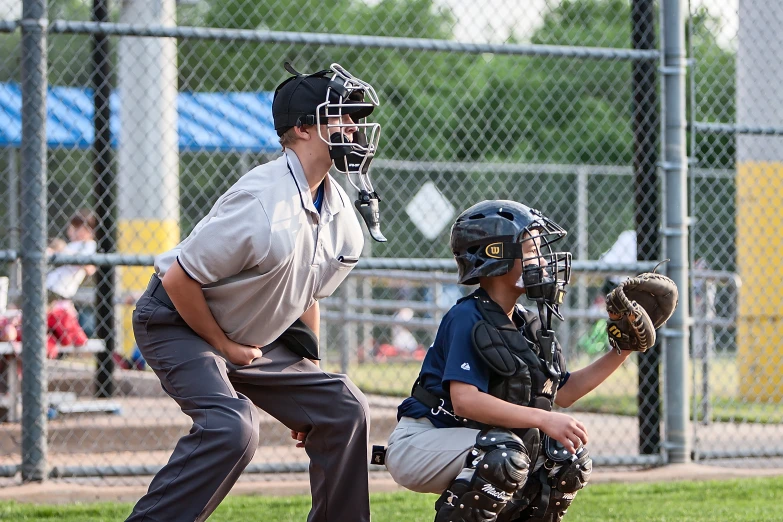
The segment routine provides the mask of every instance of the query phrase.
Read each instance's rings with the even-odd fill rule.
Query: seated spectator
[[[47,312],[47,357],[52,358],[58,357],[58,346],[63,345],[83,346],[88,339],[78,320],[78,314],[71,300],[86,277],[95,273],[95,266],[63,265],[53,269],[47,274],[46,281],[48,307]],[[68,243],[58,239],[52,240],[47,250],[48,254],[60,253],[69,255],[94,254],[98,248],[94,238],[94,230],[97,224],[97,219],[89,210],[80,209],[70,218],[66,233],[69,239]],[[0,317],[0,341],[21,341],[22,337],[20,311]]]
[[[419,343],[411,331],[401,324],[395,324],[392,328],[392,334],[391,343],[383,343],[377,348],[376,359],[381,361],[390,358],[412,358],[419,361],[423,360],[426,350]],[[403,307],[395,314],[394,318],[403,322],[409,322],[414,316],[414,312],[411,308]]]
[[[58,354],[58,346],[65,345],[82,346],[86,344],[88,338],[78,322],[78,317],[72,302],[65,300],[59,300],[50,304],[47,311],[47,357],[56,358]],[[22,341],[21,312],[0,314],[0,342],[17,341]]]
[[[19,311],[9,310],[9,311],[0,315],[0,342],[16,341],[21,336],[21,315],[18,313],[13,313]]]
[[[47,247],[46,252],[47,255],[50,255],[61,252],[67,247],[67,242],[60,238],[53,238]]]
[[[97,219],[89,210],[80,209],[71,217],[66,233],[70,241],[60,250],[55,252],[59,254],[72,255],[87,255],[97,253],[97,244],[94,238],[94,230],[97,225]],[[72,299],[87,276],[95,273],[95,267],[91,265],[63,265],[53,269],[47,274],[46,287],[49,294],[49,302],[64,299]]]
[[[57,345],[83,346],[87,341],[87,336],[79,324],[77,311],[71,301],[86,278],[95,272],[95,265],[62,265],[51,270],[47,275],[46,284],[49,306],[47,317],[48,334],[47,351],[49,357],[57,357]],[[73,255],[87,255],[97,253],[97,244],[94,237],[94,231],[97,225],[97,219],[93,213],[87,209],[78,209],[70,219],[66,232],[69,242],[63,246],[52,244],[52,250],[58,254]]]

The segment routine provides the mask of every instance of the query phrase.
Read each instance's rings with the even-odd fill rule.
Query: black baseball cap
[[[293,68],[289,62],[285,62],[284,66],[287,71],[294,75],[283,82],[276,88],[273,99],[272,107],[274,126],[279,137],[292,127],[304,124],[315,124],[315,117],[318,106],[325,102],[329,88],[332,88],[330,103],[339,103],[340,92],[344,97],[344,103],[362,103],[364,99],[364,93],[360,91],[347,92],[343,84],[339,80],[332,80],[333,70],[324,70],[308,75],[300,73]],[[365,118],[370,115],[375,107],[362,105],[355,108],[342,107],[343,114],[351,114],[354,120]]]

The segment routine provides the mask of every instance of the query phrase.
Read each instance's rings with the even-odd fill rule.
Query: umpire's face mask
[[[318,108],[316,115],[319,138],[329,146],[330,156],[336,169],[347,175],[349,182],[358,190],[358,198],[355,202],[355,206],[364,220],[372,238],[380,242],[387,241],[380,230],[379,204],[380,199],[372,184],[369,173],[370,164],[377,150],[381,128],[379,123],[368,122],[367,118],[379,104],[377,95],[372,86],[350,74],[338,64],[332,64],[331,71],[334,73],[328,87],[326,99]],[[321,131],[326,128],[326,135]]]

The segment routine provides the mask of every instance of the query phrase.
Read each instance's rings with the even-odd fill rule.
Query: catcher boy
[[[609,324],[621,333],[610,336],[614,349],[583,369],[568,373],[561,349],[552,329],[553,316],[562,320],[559,310],[571,272],[571,253],[554,251],[552,246],[566,235],[566,231],[540,212],[513,201],[496,200],[479,203],[460,214],[451,230],[451,248],[458,264],[460,284],[480,286],[474,293],[458,301],[443,319],[409,397],[398,407],[398,424],[389,441],[385,464],[396,482],[413,491],[441,494],[435,505],[435,522],[560,522],[577,493],[589,480],[592,468],[586,426],[569,415],[553,411],[553,405],[568,407],[603,382],[635,351],[649,348],[655,330],[671,315],[677,300],[676,286],[667,277],[643,273],[627,295],[608,296],[613,308]],[[524,293],[538,310],[533,313],[515,303]],[[648,301],[630,300],[641,294],[650,295]],[[642,277],[652,275],[652,286]],[[623,293],[622,285],[614,291]]]

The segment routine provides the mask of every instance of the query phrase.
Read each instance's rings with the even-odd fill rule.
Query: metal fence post
[[[714,358],[715,346],[714,326],[711,324],[716,318],[715,304],[717,288],[714,279],[701,279],[699,300],[694,299],[695,316],[702,319],[701,324],[695,324],[693,330],[694,336],[692,344],[693,348],[693,359],[700,358],[702,371],[701,394],[701,400],[698,406],[698,411],[694,411],[694,421],[699,419],[703,425],[710,424],[712,417],[712,407],[710,375],[711,366]]]
[[[19,239],[20,235],[19,224],[19,179],[17,151],[13,148],[8,148],[6,153],[8,162],[8,206],[9,242],[8,246],[10,250],[19,251]],[[19,272],[20,264],[18,259],[12,261],[9,267],[9,294],[15,298],[19,295],[19,289],[20,281]]]
[[[95,234],[101,252],[112,252],[116,251],[115,207],[115,177],[113,169],[113,152],[111,148],[110,107],[111,83],[110,79],[111,71],[110,44],[108,35],[97,34],[92,36],[92,78],[94,113],[93,117],[94,137],[92,145],[94,181],[93,190],[96,203],[95,212],[100,222]],[[96,354],[95,396],[105,398],[114,396],[114,365],[113,352],[116,344],[115,323],[115,266],[98,266],[95,303],[96,333],[98,337],[105,340],[106,351]],[[93,0],[93,20],[99,22],[107,22],[109,18],[109,0]]]
[[[589,259],[589,227],[590,223],[589,216],[589,174],[587,169],[579,167],[576,172],[577,190],[577,259],[583,261]],[[563,325],[563,346],[572,351],[569,355],[576,353],[576,344],[580,336],[586,332],[588,327],[588,320],[581,318],[576,321],[576,331],[574,332],[571,325],[572,321],[566,320]],[[576,297],[577,309],[586,311],[589,307],[588,300],[588,293],[589,277],[579,275],[576,279]],[[567,302],[570,308],[573,302],[570,298]]]
[[[444,276],[443,272],[438,271],[433,274],[435,276],[432,289],[433,293],[433,316],[438,324],[442,321],[443,314],[439,307],[441,301],[443,296],[443,284],[440,279]]]
[[[682,295],[678,306],[668,324],[665,355],[666,408],[665,413],[665,439],[670,463],[684,463],[690,460],[690,444],[688,438],[688,411],[687,376],[689,335],[688,270],[687,166],[685,103],[686,60],[684,42],[685,23],[683,5],[680,0],[663,0],[664,102],[665,139],[664,146],[664,165],[666,189],[664,234],[666,239],[666,255],[672,260],[666,266],[667,273],[679,287]]]
[[[330,321],[324,317],[324,303],[320,303],[320,329],[318,333],[319,348],[320,366],[322,368],[328,368],[329,361],[327,356],[329,351],[329,335]]]
[[[360,327],[359,340],[357,346],[358,351],[357,356],[357,363],[360,364],[366,362],[368,357],[372,359],[374,337],[373,324],[369,322],[362,322]],[[369,277],[363,277],[361,280],[361,295],[363,300],[373,300],[372,289],[372,283]],[[371,315],[372,309],[365,307],[360,310],[363,315]]]
[[[372,359],[373,354],[374,332],[373,324],[369,322],[362,322],[359,326],[356,360],[358,364],[362,364],[367,361]],[[373,290],[371,278],[367,277],[362,277],[360,286],[361,290],[360,294],[363,300],[368,301],[373,300]],[[361,256],[363,258],[372,258],[373,242],[367,230],[363,228],[364,240],[364,244]],[[362,315],[369,315],[373,312],[370,308],[364,307],[359,310]]]
[[[649,59],[641,59],[633,61],[633,113],[635,196],[635,225],[637,241],[637,259],[647,261],[660,260],[660,242],[659,231],[661,220],[661,211],[658,180],[659,116],[656,79],[656,67],[659,62]],[[639,368],[637,397],[639,432],[639,449],[642,454],[660,454],[661,430],[661,405],[660,376],[661,344],[657,343],[649,351],[638,355]],[[656,48],[655,23],[655,8],[653,0],[634,0],[632,7],[632,41],[634,49],[647,50]]]
[[[342,327],[343,337],[340,344],[340,372],[344,374],[348,374],[351,361],[356,351],[357,340],[356,333],[356,323],[348,317],[354,314],[354,309],[351,302],[356,299],[357,291],[357,282],[355,277],[349,277],[343,284],[341,301],[342,305],[343,322]]]
[[[47,0],[24,0],[21,24],[22,32],[22,57],[21,76],[22,96],[21,239],[23,338],[22,358],[23,366],[22,399],[22,480],[27,481],[42,481],[46,478],[47,443],[45,347],[46,339],[45,319],[46,299],[44,280],[46,271],[47,203],[46,180],[47,159],[46,136],[47,40]]]

